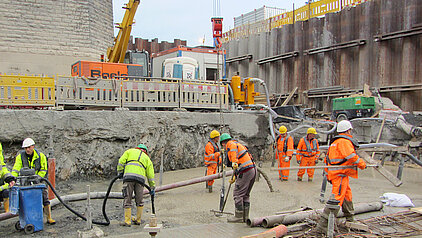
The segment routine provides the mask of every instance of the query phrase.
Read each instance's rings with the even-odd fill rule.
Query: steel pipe
[[[19,214],[13,214],[9,212],[7,213],[1,213],[0,216],[0,221],[6,220],[14,217],[19,216]]]
[[[288,229],[286,226],[282,225],[278,225],[278,226],[258,234],[247,236],[241,237],[244,238],[255,238],[270,237],[274,237],[278,238],[282,237],[288,233]]]

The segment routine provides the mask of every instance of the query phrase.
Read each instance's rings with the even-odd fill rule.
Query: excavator
[[[150,57],[148,52],[144,51],[133,51],[127,50],[128,43],[129,41],[135,14],[140,3],[140,0],[131,0],[122,8],[126,9],[124,17],[121,24],[120,22],[116,27],[120,29],[118,34],[114,41],[114,45],[108,48],[107,53],[107,62],[104,62],[103,55],[101,61],[102,62],[88,61],[79,61],[73,64],[71,68],[71,75],[74,76],[92,78],[102,78],[106,79],[124,77],[124,76],[135,77],[135,76],[146,77],[150,76]]]

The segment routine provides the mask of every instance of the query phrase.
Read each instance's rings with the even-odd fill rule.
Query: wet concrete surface
[[[221,179],[214,182],[213,193],[208,193],[203,183],[161,192],[156,195],[155,204],[158,223],[163,224],[164,230],[156,237],[239,237],[243,235],[262,232],[263,228],[250,228],[243,224],[226,224],[227,216],[217,217],[209,210],[218,209],[221,184]],[[270,171],[270,163],[264,163],[263,169],[270,178],[275,191],[271,193],[263,177],[254,185],[251,195],[251,205],[250,218],[273,215],[277,212],[296,209],[307,206],[317,209],[324,207],[319,201],[319,196],[322,179],[322,170],[316,171],[313,182],[308,182],[305,174],[303,183],[296,181],[296,171],[291,172],[289,181],[285,182],[278,181],[278,171]],[[403,174],[403,185],[395,187],[371,168],[360,172],[360,179],[351,179],[351,185],[354,203],[379,201],[382,194],[386,192],[394,192],[408,195],[416,206],[422,206],[422,195],[421,191],[422,179],[422,168],[405,168]],[[142,219],[146,221],[140,226],[124,227],[119,226],[119,222],[123,219],[122,199],[110,199],[107,204],[107,213],[111,221],[110,226],[99,226],[107,236],[114,237],[122,236],[127,237],[150,237],[142,228],[149,219],[151,212],[151,203],[146,196],[144,213]],[[77,237],[77,231],[85,229],[85,222],[68,211],[61,204],[53,208],[53,217],[57,222],[56,226],[45,225],[44,230],[31,235],[35,237]],[[91,187],[91,191],[106,191],[109,181],[104,179],[95,181],[75,182],[58,182],[57,187],[60,194],[64,195],[85,192],[88,183]],[[163,184],[169,184],[175,182],[203,176],[205,168],[198,168],[166,172],[163,177]],[[2,235],[9,237],[19,237],[26,235],[22,232],[16,232],[14,225],[18,218],[14,218],[0,222],[0,231]],[[396,212],[408,208],[395,208],[385,207],[382,211],[357,215],[358,219]],[[94,220],[103,220],[101,213],[102,200],[92,200]],[[80,212],[85,212],[86,201],[69,203],[73,208]],[[233,191],[230,191],[230,196],[227,202],[225,211],[234,212],[234,205],[232,197]],[[121,182],[117,181],[112,191],[121,191]],[[397,167],[388,166],[387,168],[395,175],[397,171]],[[327,188],[327,198],[331,188],[330,184]],[[291,166],[296,166],[294,161]],[[157,173],[156,177],[157,181],[159,177]],[[131,212],[135,215],[135,209]],[[222,231],[224,235],[220,235]]]

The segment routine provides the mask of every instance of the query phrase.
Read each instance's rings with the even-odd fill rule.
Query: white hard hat
[[[351,125],[350,121],[346,120],[343,120],[339,122],[337,126],[337,131],[338,133],[345,132],[351,129],[353,129],[352,124]]]
[[[30,146],[35,145],[35,144],[34,140],[30,138],[26,138],[23,142],[22,147],[23,148],[29,147]]]

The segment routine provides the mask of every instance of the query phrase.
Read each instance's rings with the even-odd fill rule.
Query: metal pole
[[[346,166],[337,165],[335,166],[311,166],[295,167],[291,167],[277,168],[271,169],[271,171],[286,170],[291,170],[308,169],[317,169],[334,168],[354,168],[358,166],[354,165]],[[366,167],[379,167],[379,165],[375,164],[367,164]]]
[[[161,155],[160,168],[159,183],[160,186],[162,186],[163,170],[163,158],[164,150]]]
[[[91,230],[92,228],[92,213],[90,201],[90,185],[87,185],[87,205],[86,209],[87,211],[86,220],[87,230]]]

